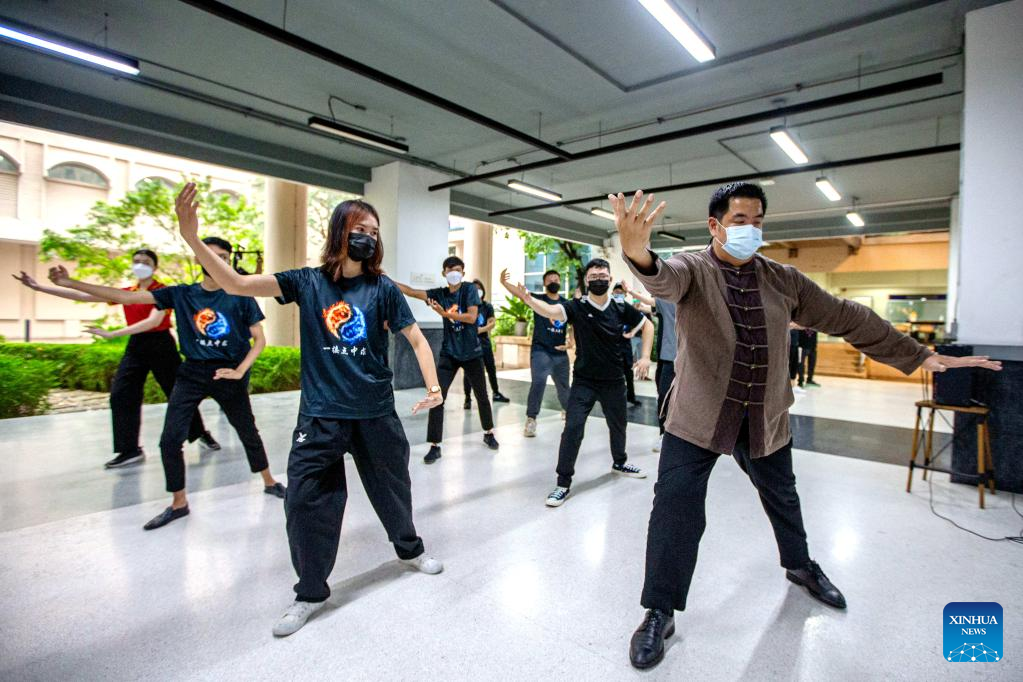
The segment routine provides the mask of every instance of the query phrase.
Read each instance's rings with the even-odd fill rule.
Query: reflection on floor
[[[422,465],[424,416],[405,420],[414,445],[411,465],[417,525],[430,551],[445,561],[446,571],[437,577],[413,573],[398,564],[350,465],[350,495],[330,605],[293,638],[274,640],[269,628],[290,601],[293,580],[280,501],[262,494],[237,444],[213,406],[204,407],[225,450],[212,455],[189,454],[192,516],[149,534],[140,525],[166,505],[157,451],[139,468],[110,472],[99,469],[108,448],[106,412],[0,422],[8,483],[0,507],[0,598],[5,614],[0,641],[0,680],[216,679],[221,680],[343,679],[545,679],[749,680],[942,679],[982,674],[989,679],[1021,679],[1023,602],[1023,552],[1017,545],[983,541],[930,514],[925,483],[906,495],[904,467],[798,450],[795,463],[813,554],[850,600],[847,613],[829,610],[783,579],[768,523],[750,484],[732,460],[721,458],[710,482],[708,523],[688,611],[677,618],[678,629],[663,664],[650,674],[635,673],[627,662],[628,638],[639,622],[645,534],[654,481],[612,477],[603,420],[590,419],[572,495],[562,509],[545,508],[562,422],[556,411],[543,411],[537,439],[521,438],[522,404],[498,406],[497,454],[482,446],[476,415],[449,404],[444,458],[434,466]],[[1006,658],[981,670],[953,668],[941,658],[943,606],[950,601],[998,601],[1004,608]],[[976,510],[974,490],[941,477],[932,485],[935,509],[986,535],[1015,535],[1022,523],[1006,494],[991,497],[988,511]],[[275,472],[282,472],[298,400],[295,393],[253,399]],[[652,472],[656,469],[656,427],[629,425],[630,461]],[[146,411],[145,442],[155,445],[162,405]],[[398,411],[405,412],[419,391],[400,394]]]

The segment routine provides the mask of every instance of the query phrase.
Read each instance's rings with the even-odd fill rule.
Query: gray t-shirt
[[[674,362],[676,357],[678,342],[676,331],[676,305],[660,298],[655,298],[655,310],[660,319],[658,357],[659,361]]]

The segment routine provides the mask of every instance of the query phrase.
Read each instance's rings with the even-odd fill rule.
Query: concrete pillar
[[[307,186],[276,179],[268,178],[266,192],[266,218],[264,239],[265,249],[264,272],[272,273],[306,266],[307,222]],[[268,345],[279,346],[299,346],[298,308],[294,305],[282,306],[271,300],[267,300],[264,307]]]
[[[466,263],[466,272],[469,279],[478,279],[483,282],[488,294],[492,294],[492,288],[491,283],[495,275],[493,271],[493,236],[494,228],[493,224],[476,221],[465,221],[464,230],[464,252],[463,259]]]

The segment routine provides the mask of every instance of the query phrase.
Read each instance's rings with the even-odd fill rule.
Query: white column
[[[425,289],[443,285],[442,262],[447,257],[450,205],[450,190],[429,192],[429,185],[444,181],[448,177],[433,171],[401,162],[394,162],[372,169],[372,181],[366,184],[364,199],[375,207],[380,217],[381,237],[384,250],[383,268],[392,279],[419,289]],[[410,305],[417,321],[439,326],[439,317],[420,301],[410,300]]]
[[[266,192],[266,224],[264,238],[265,249],[264,272],[273,273],[306,266],[307,225],[307,186],[276,179],[268,178]],[[281,346],[299,346],[298,306],[292,305],[283,306],[268,298],[264,303],[264,309],[267,319],[265,323],[268,345]]]
[[[960,213],[961,236],[959,266],[958,311],[958,338],[961,343],[979,345],[1023,346],[1023,308],[1018,294],[1023,287],[1023,229],[1009,207],[1016,201],[1023,183],[1023,43],[1023,0],[1014,0],[967,13],[965,32],[965,90],[961,163],[962,183]]]

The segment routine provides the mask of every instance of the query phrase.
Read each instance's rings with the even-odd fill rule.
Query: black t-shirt
[[[556,346],[563,346],[567,344],[566,334],[567,330],[567,322],[554,321],[534,312],[534,327],[532,341],[532,350],[541,350],[554,355],[566,355],[566,350],[556,350]],[[559,295],[556,301],[551,299],[544,294],[534,294],[533,298],[551,305],[566,304],[569,300]]]
[[[406,300],[392,280],[384,276],[374,278],[363,276],[332,282],[320,269],[307,267],[274,274],[283,293],[277,299],[281,304],[295,302],[300,308],[301,372],[301,396],[300,413],[307,416],[337,419],[366,419],[388,415],[394,411],[392,380],[393,374],[387,363],[388,337],[383,325],[387,322],[391,333],[396,333],[415,322]]]
[[[244,359],[251,348],[251,326],[263,320],[264,316],[254,298],[228,294],[222,289],[208,291],[199,284],[169,286],[151,291],[157,309],[174,308],[181,350],[187,359],[205,361],[222,361],[226,363],[237,363]]]
[[[441,354],[460,361],[471,360],[483,356],[476,324],[467,324],[444,318],[444,333]],[[428,299],[436,300],[445,311],[464,313],[471,307],[480,305],[478,288],[470,283],[461,285],[453,294],[448,287],[433,288],[426,292]]]
[[[622,332],[637,328],[645,319],[641,313],[630,305],[609,300],[607,306],[602,310],[585,297],[562,304],[569,322],[575,330],[576,346],[576,357],[574,365],[575,376],[594,381],[615,381],[624,379],[623,364]]]
[[[479,328],[485,326],[490,318],[496,315],[492,304],[482,299],[479,305],[476,326]],[[483,334],[478,334],[479,340],[489,339],[489,333],[485,333]]]

